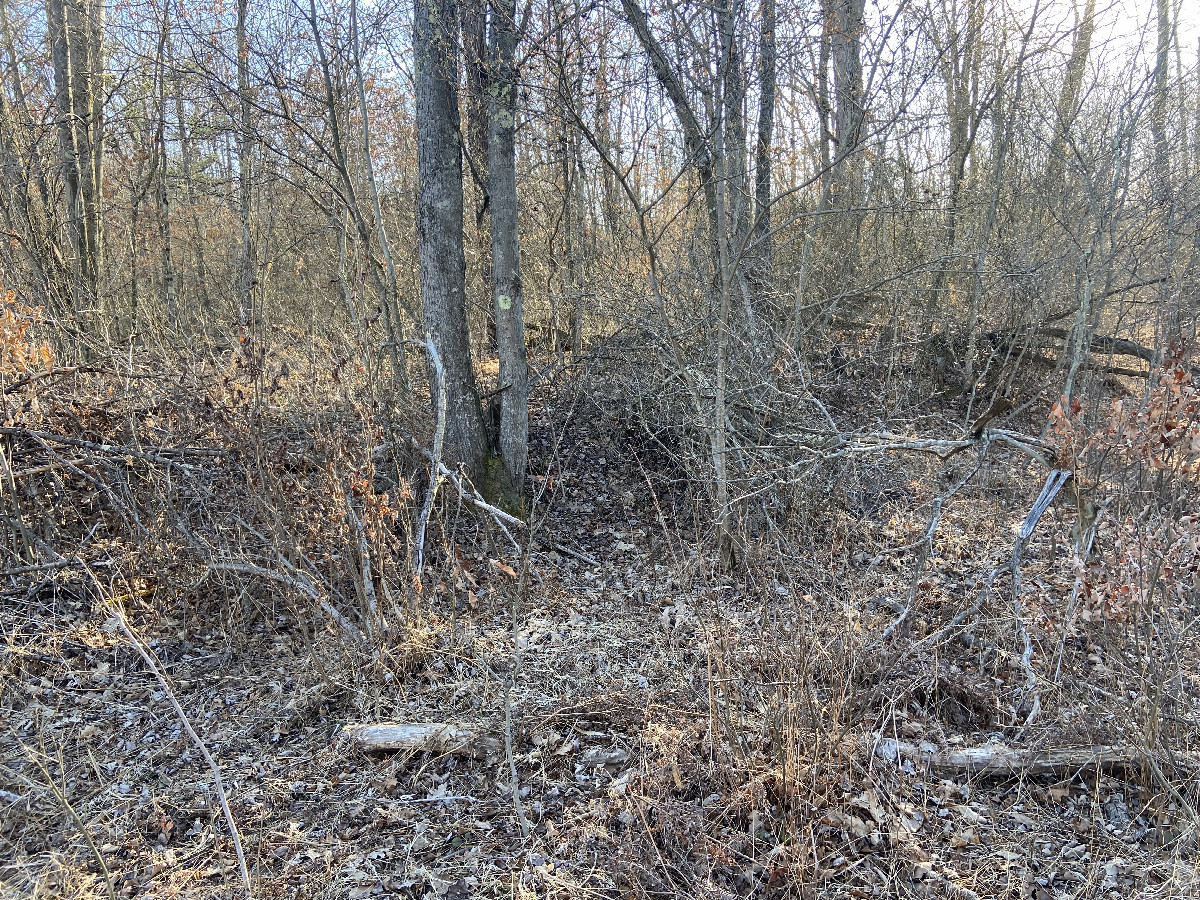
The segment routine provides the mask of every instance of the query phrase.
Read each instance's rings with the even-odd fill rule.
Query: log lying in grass
[[[1151,759],[1145,751],[1104,745],[1072,748],[1055,748],[1038,750],[1009,747],[999,744],[957,749],[938,748],[885,739],[876,746],[875,754],[886,759],[895,759],[898,752],[901,757],[912,760],[918,767],[939,778],[953,778],[968,775],[1000,778],[1024,775],[1070,777],[1080,772],[1100,770],[1111,772],[1153,768]],[[1193,774],[1200,772],[1200,756],[1192,753],[1178,753],[1170,759],[1158,758],[1157,763],[1164,769],[1172,767]]]
[[[346,739],[365,752],[431,752],[481,756],[498,751],[500,747],[499,738],[480,729],[460,724],[446,723],[380,723],[348,725],[343,730]]]

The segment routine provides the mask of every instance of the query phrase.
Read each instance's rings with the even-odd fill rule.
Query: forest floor
[[[218,763],[257,898],[682,897],[1178,897],[1200,886],[1188,790],[1136,766],[992,777],[931,775],[910,748],[1138,746],[1140,700],[1128,688],[1144,669],[1122,629],[1060,629],[1071,590],[1070,515],[1047,515],[1025,553],[1023,603],[1038,662],[1041,714],[1031,719],[1006,592],[982,606],[976,626],[959,639],[923,642],[974,597],[988,570],[1004,561],[1044,474],[1004,455],[944,508],[935,555],[914,588],[914,550],[886,552],[913,542],[927,526],[929,503],[966,470],[891,456],[850,485],[803,557],[750,558],[744,571],[722,576],[691,538],[690,501],[667,472],[645,471],[622,434],[596,414],[552,438],[546,421],[535,423],[532,471],[555,473],[554,501],[544,508],[521,591],[522,560],[471,519],[443,539],[439,573],[372,663],[350,649],[337,629],[298,621],[290,608],[248,590],[237,603],[155,604],[151,593],[124,598],[129,623],[154,653],[185,713]],[[1,602],[0,897],[96,898],[115,897],[194,898],[241,897],[238,866],[212,777],[155,677],[84,579],[33,574],[7,586]],[[367,755],[345,737],[345,726],[369,722],[452,723],[473,728],[475,740],[440,750]],[[883,641],[881,634],[914,589],[917,604],[909,634]],[[1172,745],[1189,750],[1198,710],[1174,708]],[[513,795],[513,771],[529,832],[524,836]]]

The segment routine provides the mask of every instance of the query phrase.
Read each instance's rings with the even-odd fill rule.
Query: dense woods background
[[[682,2],[277,0],[192,3],[0,0],[0,290],[0,562],[5,630],[0,838],[13,897],[252,892],[255,896],[746,895],[1179,896],[1194,889],[1199,658],[1192,645],[1200,583],[1200,427],[1195,346],[1200,289],[1200,24],[1185,0],[970,0]],[[348,725],[391,720],[435,728],[396,757],[364,757]]]

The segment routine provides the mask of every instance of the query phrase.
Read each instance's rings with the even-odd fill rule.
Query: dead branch
[[[110,597],[105,605],[115,618],[124,635],[156,678],[181,724],[207,764],[214,778],[214,786],[234,847],[238,863],[239,872],[247,900],[253,896],[249,873],[241,840],[224,788],[219,766],[191,724],[183,708],[153,655],[135,634],[126,619],[119,603],[113,602]],[[83,561],[77,560],[94,584],[102,600],[106,598],[105,591],[93,572]]]
[[[342,732],[345,738],[364,752],[411,752],[462,753],[466,755],[479,756],[497,752],[500,746],[498,738],[477,727],[451,723],[378,723],[347,725]]]
[[[367,610],[372,624],[376,624],[378,617],[378,607],[373,579],[370,547],[361,521],[353,508],[350,493],[346,494],[346,505],[349,518],[355,530],[360,559],[361,573],[361,584]]]
[[[430,479],[423,505],[418,520],[413,547],[415,558],[414,567],[418,580],[423,570],[424,556],[425,533],[444,466],[441,461],[445,427],[446,409],[446,394],[444,386],[445,377],[442,362],[431,336],[427,332],[423,346],[427,352],[435,372],[436,384],[436,425],[433,450],[429,457],[431,461]]]
[[[937,777],[951,779],[968,775],[1003,777],[1026,775],[1071,777],[1082,770],[1129,771],[1144,768],[1154,758],[1144,750],[1105,745],[1073,748],[1026,749],[997,744],[966,748],[948,749],[884,739],[875,747],[875,754],[886,759],[894,759],[897,753]],[[1200,772],[1200,754],[1173,754],[1175,765],[1190,774]]]
[[[211,560],[206,563],[209,568],[216,571],[227,571],[261,577],[283,584],[298,590],[314,602],[350,636],[360,643],[366,643],[366,639],[360,630],[332,606],[326,599],[322,598],[310,580],[300,572],[294,577],[249,563],[229,561]]]
[[[1057,494],[1073,475],[1069,470],[1056,469],[1049,474],[1042,490],[1022,525],[1015,542],[1011,559],[1011,590],[1014,622],[1019,638],[1023,644],[1021,664],[1027,678],[1024,695],[1033,694],[1033,704],[1024,724],[1029,725],[1040,710],[1040,697],[1036,692],[1037,677],[1031,663],[1033,647],[1023,620],[1023,606],[1020,599],[1021,579],[1020,563],[1024,548],[1041,518]]]
[[[191,467],[172,457],[218,457],[226,455],[226,451],[214,448],[195,448],[191,447],[159,448],[153,453],[144,452],[129,446],[95,442],[18,427],[5,426],[0,428],[0,434],[17,437],[27,437],[37,441],[84,449],[113,456],[138,458],[158,465]]]

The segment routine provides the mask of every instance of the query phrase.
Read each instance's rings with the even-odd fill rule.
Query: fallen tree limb
[[[129,446],[95,442],[13,426],[0,427],[0,435],[16,437],[27,437],[35,441],[49,443],[83,449],[118,457],[132,457],[160,465],[194,468],[194,466],[182,463],[176,457],[218,457],[227,455],[227,451],[214,448],[166,447],[156,448],[155,452],[145,452]]]
[[[1126,356],[1138,358],[1148,363],[1151,372],[1162,363],[1162,352],[1140,344],[1130,339],[1099,335],[1092,335],[1089,340],[1090,351],[1101,353],[1107,353],[1117,356]],[[1034,327],[1024,326],[1013,330],[989,332],[984,337],[996,348],[1012,348],[1026,335],[1065,341],[1070,335],[1069,329],[1057,327]],[[1096,366],[1103,369],[1111,369],[1111,373],[1133,377],[1144,377],[1148,374],[1137,370]],[[1189,369],[1193,375],[1200,376],[1200,369],[1191,365]]]
[[[376,724],[352,724],[343,728],[343,736],[364,752],[416,752],[459,753],[472,756],[480,756],[499,751],[500,743],[497,737],[475,727],[451,723],[380,723]]]
[[[996,744],[957,749],[939,748],[885,739],[876,744],[874,753],[881,758],[898,761],[897,756],[910,760],[918,767],[939,778],[952,778],[971,775],[999,778],[1022,775],[1070,777],[1081,771],[1099,769],[1107,772],[1150,768],[1157,761],[1144,750],[1104,745],[1071,748],[1025,749]],[[1190,774],[1200,773],[1200,754],[1174,754],[1174,766]]]

